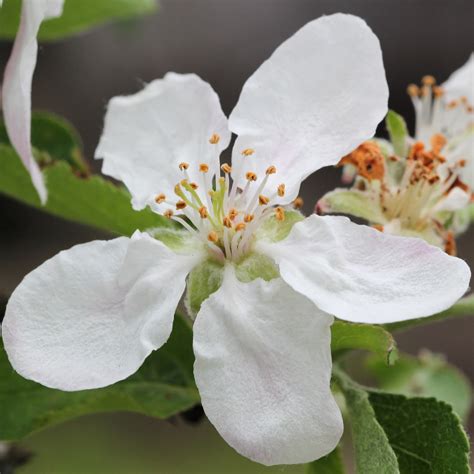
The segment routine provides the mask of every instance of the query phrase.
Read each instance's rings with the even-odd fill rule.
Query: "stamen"
[[[204,206],[203,206],[199,208],[199,211],[200,217],[204,219],[208,217],[208,211],[206,207]]]
[[[220,140],[220,136],[216,133],[214,133],[209,140],[209,143],[212,144],[218,144]]]
[[[237,216],[238,214],[238,210],[234,208],[231,208],[228,214],[229,218],[233,221]]]
[[[444,89],[440,86],[434,86],[433,89],[433,93],[436,99],[444,95]]]
[[[164,212],[164,216],[170,219],[172,218],[174,214],[172,210],[170,209],[169,209]]]
[[[242,222],[238,224],[237,224],[235,228],[236,232],[242,231],[246,229],[246,223]]]
[[[230,174],[232,171],[232,169],[230,165],[226,163],[224,163],[223,165],[222,163],[221,170],[226,174]]]
[[[277,171],[275,166],[272,165],[268,167],[266,171],[266,175],[269,175],[277,173],[275,172]]]
[[[262,205],[267,205],[269,202],[269,198],[265,196],[260,194],[258,197],[259,204]]]
[[[296,209],[301,209],[303,207],[304,203],[303,199],[301,197],[297,197],[293,202],[293,207]]]
[[[210,231],[208,235],[208,239],[210,242],[217,243],[219,239],[218,234],[214,231]]]
[[[181,162],[179,165],[179,168],[181,171],[186,170],[189,168],[189,164],[185,162]]]
[[[285,194],[285,184],[283,183],[279,185],[278,184],[277,192],[278,196],[283,197]]]
[[[225,216],[223,219],[223,225],[228,228],[232,228],[232,221],[230,217],[229,216]]]
[[[436,85],[436,79],[431,75],[427,75],[422,78],[422,84],[426,86],[433,86],[435,83]]]
[[[420,95],[420,91],[419,87],[415,84],[409,84],[407,88],[407,92],[410,97],[419,97]]]
[[[432,148],[432,150],[435,155],[439,155],[439,154],[446,144],[447,143],[447,139],[441,133],[437,133],[431,137],[430,143]]]
[[[245,149],[240,153],[244,156],[250,156],[254,154],[255,150],[251,148],[246,148],[248,149]]]
[[[187,205],[185,201],[181,200],[180,200],[176,202],[176,208],[177,210],[181,210],[185,208],[186,208]]]
[[[246,173],[246,179],[249,181],[255,181],[257,180],[257,176],[254,172],[250,172],[250,171]]]
[[[284,221],[285,219],[285,212],[283,208],[281,207],[277,207],[275,210],[275,216],[278,221]]]
[[[206,164],[200,164],[199,167],[199,171],[205,173],[207,173],[209,170],[209,166]]]
[[[155,197],[155,202],[158,204],[160,204],[166,200],[166,198],[165,194],[161,193]]]
[[[244,217],[244,221],[245,223],[249,223],[254,220],[254,215],[252,214],[246,214]]]
[[[189,186],[194,190],[197,190],[198,189],[198,185],[196,183],[192,182],[188,184],[190,185]]]

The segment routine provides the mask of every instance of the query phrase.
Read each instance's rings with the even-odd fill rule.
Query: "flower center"
[[[254,149],[247,148],[241,152],[243,158],[240,170],[236,170],[239,176],[243,170],[246,183],[243,189],[231,181],[232,167],[225,162],[220,168],[221,172],[217,176],[206,163],[198,164],[197,183],[190,179],[190,164],[183,162],[178,165],[183,177],[174,189],[175,197],[170,199],[162,193],[154,197],[157,204],[166,203],[175,210],[168,209],[163,215],[178,222],[202,240],[208,247],[210,252],[220,260],[228,259],[234,261],[238,261],[251,250],[255,233],[264,220],[273,215],[279,221],[285,221],[285,211],[283,207],[277,206],[275,200],[285,195],[285,183],[275,184],[274,193],[268,196],[262,194],[269,180],[273,179],[277,171],[275,166],[268,167],[262,180],[257,184],[257,175],[252,171],[245,172],[245,159],[251,159]],[[210,145],[217,145],[220,139],[219,135],[213,134],[209,140]],[[294,206],[299,205],[296,200]]]

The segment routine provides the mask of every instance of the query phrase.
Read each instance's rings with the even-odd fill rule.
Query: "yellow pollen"
[[[243,222],[242,222],[238,224],[237,224],[235,228],[235,229],[237,232],[245,230],[246,226],[247,225]]]
[[[417,97],[420,95],[420,91],[419,87],[415,84],[410,84],[409,86],[408,84],[407,91],[408,95],[412,97]]]
[[[252,214],[248,214],[244,216],[244,222],[248,223],[252,221],[254,219],[254,215]]]
[[[217,243],[219,239],[218,235],[215,231],[211,231],[208,235],[208,240],[214,243]]]
[[[427,75],[422,78],[422,84],[426,86],[433,86],[435,83],[436,85],[436,79],[431,75]]]
[[[281,207],[277,207],[275,210],[275,216],[278,221],[284,221],[285,219],[285,212],[283,208]]]
[[[166,200],[166,198],[165,194],[161,193],[155,197],[155,202],[158,204],[160,204]]]
[[[246,148],[248,149],[245,149],[240,153],[244,156],[250,156],[254,154],[255,150],[251,148]]]
[[[262,205],[267,205],[269,202],[269,198],[263,195],[259,195],[259,204]]]
[[[180,181],[180,184],[184,187],[186,187],[188,184],[188,180],[186,179],[184,179]]]
[[[204,206],[203,206],[199,208],[199,213],[201,218],[204,219],[208,217],[208,212],[206,207]]]
[[[223,219],[223,225],[228,228],[232,228],[232,221],[230,217],[229,216],[225,216]]]
[[[214,133],[209,140],[209,143],[212,144],[218,144],[220,140],[220,136],[216,133]]]
[[[257,180],[257,176],[254,172],[250,172],[250,171],[246,173],[246,179],[249,181],[255,181]]]
[[[194,190],[198,189],[198,185],[196,183],[192,182],[188,185]]]
[[[180,194],[182,193],[181,187],[178,183],[176,186],[175,184],[174,190],[175,194],[179,195]]]
[[[276,171],[276,167],[272,165],[273,166],[268,167],[266,171],[266,175],[268,175],[275,174],[277,170]]]
[[[293,202],[293,205],[295,209],[299,209],[303,207],[304,202],[302,198],[301,197],[297,197]]]
[[[222,163],[221,169],[224,173],[229,174],[231,173],[232,169],[230,165],[226,163],[224,163],[223,165]]]
[[[176,202],[176,208],[177,210],[181,210],[185,208],[187,206],[186,202],[182,201],[184,200],[180,200]]]
[[[169,209],[164,212],[164,216],[170,219],[173,215],[174,214],[172,210],[170,209]]]
[[[231,220],[233,220],[237,217],[238,213],[238,210],[234,208],[230,209],[230,210],[228,215]]]
[[[185,162],[181,162],[179,165],[179,168],[181,171],[186,170],[189,168],[189,164]]]
[[[447,139],[440,133],[436,133],[438,134],[435,134],[431,137],[430,142],[432,149],[435,155],[439,155],[439,154],[446,144],[447,143]]]
[[[277,189],[278,196],[283,197],[285,194],[285,183],[284,185],[283,183],[279,185]]]
[[[444,89],[440,86],[437,86],[433,87],[433,92],[435,97],[441,97],[444,93]]]
[[[209,170],[209,166],[206,164],[200,164],[199,167],[199,171],[205,173],[207,173]]]

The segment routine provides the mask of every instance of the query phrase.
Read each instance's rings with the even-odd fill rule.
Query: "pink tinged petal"
[[[257,250],[270,256],[279,264],[281,276],[290,286],[310,299],[321,309],[342,319],[350,321],[381,324],[432,315],[449,307],[463,295],[468,287],[471,272],[463,260],[448,255],[438,248],[425,243],[422,239],[388,235],[366,226],[355,224],[345,217],[319,216],[314,215],[295,225],[286,240],[276,243],[259,242]]]
[[[446,101],[456,100],[463,96],[465,96],[472,105],[474,104],[474,53],[471,54],[467,62],[460,68],[451,74],[451,75],[448,79],[442,86],[445,92]]]
[[[36,38],[39,28],[43,20],[62,15],[63,0],[23,0],[20,24],[10,58],[6,67],[2,91],[3,114],[7,131],[11,142],[31,176],[32,181],[43,204],[47,201],[47,192],[41,171],[33,156],[30,142],[31,128],[31,98],[32,80],[37,58],[37,52],[38,46]]]
[[[204,302],[194,325],[195,378],[206,415],[224,439],[242,455],[266,465],[305,463],[326,455],[335,448],[342,434],[343,426],[341,415],[330,390],[331,367],[330,330],[333,318],[317,309],[311,301],[294,291],[279,278],[268,282],[259,279],[249,283],[241,283],[235,277],[233,271],[229,266],[222,287]]]
[[[192,182],[201,183],[202,175],[197,169],[201,163],[209,165],[211,174],[219,171],[219,153],[227,147],[230,140],[230,133],[227,126],[227,119],[222,111],[218,97],[209,84],[193,74],[182,75],[170,72],[162,79],[153,81],[135,95],[114,97],[109,103],[105,121],[105,127],[94,157],[104,159],[102,172],[123,181],[133,196],[133,207],[142,210],[147,204],[154,206],[154,199],[157,194],[165,194],[168,199],[177,199],[174,193],[174,186],[185,177],[178,167],[181,162],[189,163],[188,173]],[[209,140],[214,133],[220,136],[218,144],[211,144]]]
[[[238,102],[229,119],[230,129],[238,135],[233,154],[234,175],[238,170],[255,172],[260,179],[264,177],[266,167],[273,163],[279,172],[268,182],[264,194],[271,194],[282,179],[286,184],[286,197],[280,202],[290,202],[297,194],[302,180],[321,167],[337,164],[340,158],[353,150],[361,143],[374,135],[377,125],[387,113],[388,91],[379,41],[363,20],[351,15],[337,14],[322,17],[307,24],[281,45],[246,82]],[[242,158],[241,151],[248,148],[255,149],[255,155]]]
[[[164,344],[170,335],[175,309],[184,290],[186,276],[194,263],[195,257],[177,256],[161,243],[141,234],[136,234],[132,239],[120,238],[109,241],[96,241],[76,246],[55,256],[27,275],[12,295],[8,304],[2,330],[5,347],[12,366],[19,374],[49,387],[70,391],[103,387],[123,379],[136,372],[150,352]]]

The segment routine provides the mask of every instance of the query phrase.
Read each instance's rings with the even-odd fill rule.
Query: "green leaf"
[[[148,209],[137,212],[132,209],[129,194],[126,190],[111,183],[98,176],[81,177],[77,175],[66,161],[59,161],[47,166],[43,171],[48,191],[48,200],[45,206],[42,206],[28,174],[14,150],[10,146],[0,144],[0,192],[29,205],[63,218],[71,220],[122,235],[130,235],[137,229],[142,230],[162,226],[173,226],[172,222]]]
[[[396,343],[391,334],[382,327],[363,324],[357,324],[340,321],[336,321],[331,328],[332,332],[331,347],[333,354],[337,354],[348,350],[359,349],[370,351],[375,353],[382,357],[388,365],[394,363],[397,357]]]
[[[428,351],[423,351],[418,358],[404,354],[399,359],[393,367],[388,367],[379,357],[371,356],[367,359],[367,366],[376,379],[379,387],[391,393],[413,396],[433,397],[452,406],[454,410],[462,419],[466,420],[471,404],[471,387],[467,378],[455,367],[447,363],[443,356],[434,354]]]
[[[344,474],[345,472],[341,454],[340,448],[336,448],[336,449],[326,456],[307,465],[306,470],[306,474]]]
[[[474,294],[461,299],[450,308],[444,311],[429,317],[415,319],[397,322],[384,325],[385,328],[391,332],[396,331],[410,329],[408,328],[429,324],[435,322],[458,317],[470,316],[474,316]]]
[[[377,420],[387,435],[389,442],[397,457],[401,474],[469,474],[469,442],[458,417],[454,414],[450,405],[432,398],[408,398],[402,395],[395,395],[370,391],[369,396],[369,401],[375,412]]]
[[[401,116],[392,110],[389,110],[386,117],[386,127],[388,131],[394,150],[395,154],[400,157],[406,157],[407,152],[408,136],[408,132],[407,127],[405,121],[402,116]]]
[[[170,417],[199,403],[199,395],[193,380],[192,330],[183,319],[177,316],[175,319],[173,332],[168,342],[159,350],[150,355],[138,372],[127,379],[106,388],[76,392],[64,392],[47,388],[31,381],[26,380],[14,372],[9,363],[0,339],[0,426],[0,440],[18,440],[33,432],[78,416],[99,412],[126,411],[135,412],[162,419]]]
[[[334,375],[336,381],[344,394],[351,421],[358,474],[448,474],[466,474],[470,473],[469,462],[469,442],[458,418],[447,403],[430,398],[409,398],[403,395],[395,395],[361,387],[336,367]]]
[[[156,10],[157,0],[65,0],[63,13],[61,17],[48,20],[43,23],[38,36],[40,40],[55,40],[70,36],[111,21],[130,19],[137,16],[151,13]],[[15,37],[19,22],[21,4],[21,0],[4,0],[4,4],[0,11],[0,38],[11,39]]]
[[[339,370],[335,370],[335,375],[337,383],[340,387],[345,397],[347,407],[350,418],[357,470],[357,474],[399,474],[398,463],[395,453],[389,443],[388,438],[383,429],[377,421],[374,410],[369,400],[369,393],[350,379],[349,377]]]

